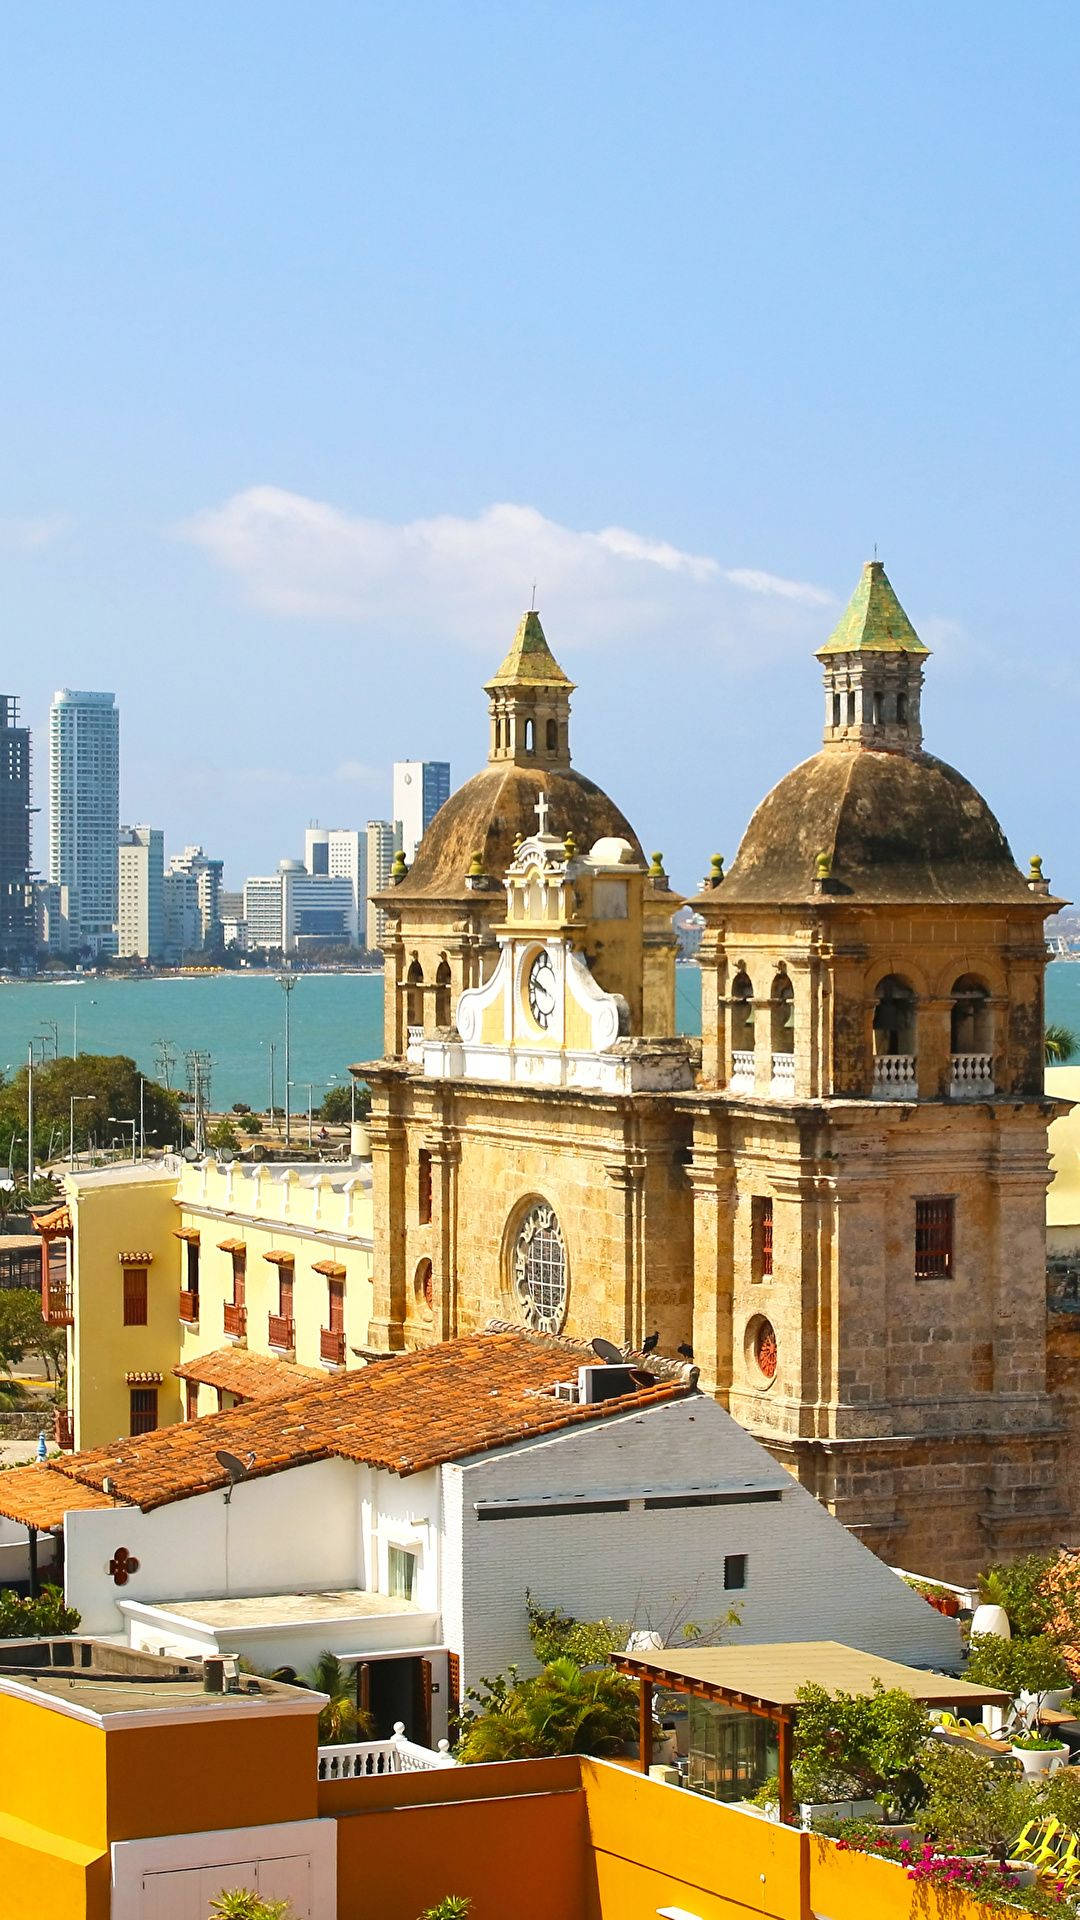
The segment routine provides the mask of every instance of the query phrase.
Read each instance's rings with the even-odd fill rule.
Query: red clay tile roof
[[[13,1521],[45,1531],[62,1524],[65,1511],[105,1508],[113,1504],[112,1499],[96,1488],[85,1484],[74,1484],[50,1465],[42,1463],[0,1471],[0,1514]]]
[[[553,1384],[569,1372],[568,1357],[520,1332],[475,1336],[395,1356],[303,1389],[288,1398],[266,1399],[187,1423],[173,1425],[58,1461],[58,1470],[85,1486],[98,1486],[109,1475],[120,1497],[148,1510],[228,1484],[215,1455],[220,1450],[254,1455],[253,1477],[331,1457],[341,1457],[405,1475],[540,1435],[681,1399],[690,1389],[686,1381],[666,1381],[596,1405],[582,1405],[549,1397]]]
[[[172,1369],[177,1378],[196,1382],[234,1394],[245,1400],[282,1399],[309,1384],[326,1382],[326,1373],[321,1369],[304,1367],[274,1356],[248,1352],[242,1348],[227,1346],[199,1356]]]
[[[69,1235],[73,1232],[70,1211],[67,1205],[61,1205],[43,1213],[34,1214],[32,1223],[36,1231],[46,1236]]]

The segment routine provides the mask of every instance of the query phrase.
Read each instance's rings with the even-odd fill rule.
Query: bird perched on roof
[[[652,1352],[657,1348],[659,1340],[659,1330],[656,1330],[645,1337],[642,1343],[641,1352],[646,1353]]]
[[[685,1342],[679,1344],[677,1351],[679,1355],[691,1362],[694,1357],[694,1352],[691,1345]]]

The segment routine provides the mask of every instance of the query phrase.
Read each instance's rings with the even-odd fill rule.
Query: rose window
[[[764,1378],[770,1380],[775,1376],[777,1368],[777,1340],[773,1326],[769,1321],[763,1319],[757,1328],[754,1344],[754,1355],[759,1369]]]
[[[568,1291],[567,1261],[561,1228],[553,1209],[542,1201],[530,1208],[520,1224],[513,1245],[513,1282],[527,1326],[555,1335],[561,1330],[566,1314]]]

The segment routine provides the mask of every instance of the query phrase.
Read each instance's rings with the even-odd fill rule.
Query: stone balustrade
[[[753,1050],[734,1050],[732,1054],[732,1069],[730,1083],[732,1090],[741,1091],[753,1091],[755,1082],[755,1056]]]
[[[951,1076],[950,1093],[952,1098],[964,1098],[977,1099],[991,1097],[994,1093],[993,1060],[992,1054],[976,1053],[960,1053],[951,1055]]]
[[[913,1100],[918,1097],[916,1056],[904,1054],[881,1054],[874,1057],[873,1066],[873,1093],[875,1098],[882,1099]]]
[[[793,1094],[795,1085],[795,1057],[793,1052],[773,1052],[772,1057],[772,1092],[784,1095]]]
[[[427,1748],[405,1739],[403,1722],[396,1722],[393,1735],[387,1740],[318,1747],[318,1779],[323,1780],[344,1780],[415,1771],[425,1771],[457,1766],[446,1740],[440,1740],[436,1749]]]

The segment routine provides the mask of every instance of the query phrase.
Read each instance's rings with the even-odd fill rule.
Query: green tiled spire
[[[568,677],[559,666],[550,650],[537,612],[533,609],[523,616],[509,651],[492,680],[485,684],[489,687],[515,685],[533,686],[554,685],[573,687]]]
[[[865,564],[859,583],[839,623],[818,653],[818,657],[853,652],[899,652],[926,657],[930,650],[922,643],[897,598],[880,560],[871,560]]]

